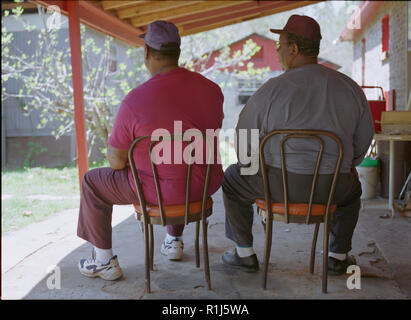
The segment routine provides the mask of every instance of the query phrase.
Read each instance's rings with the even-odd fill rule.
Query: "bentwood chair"
[[[134,150],[137,144],[151,138],[150,136],[142,136],[135,139],[131,145],[128,152],[128,157],[134,180],[137,192],[139,203],[134,205],[136,217],[142,224],[143,228],[145,248],[145,279],[147,292],[151,293],[150,284],[150,270],[153,270],[154,243],[153,230],[153,225],[155,224],[163,226],[175,224],[187,224],[191,222],[196,222],[195,235],[195,253],[196,267],[200,268],[199,245],[199,237],[200,221],[202,225],[202,239],[205,277],[209,290],[211,290],[211,284],[208,254],[207,231],[207,218],[212,214],[213,200],[208,194],[208,189],[210,177],[211,161],[207,160],[202,200],[193,202],[189,202],[192,166],[197,164],[193,163],[192,153],[187,165],[186,186],[185,190],[181,190],[185,195],[185,203],[177,205],[163,205],[163,200],[157,166],[153,160],[152,151],[155,145],[162,141],[171,143],[175,140],[183,140],[173,135],[165,136],[161,137],[159,141],[150,141],[147,152],[150,157],[151,167],[157,195],[157,204],[148,203],[144,195],[141,183],[138,176],[138,171],[133,156]],[[189,142],[186,148],[190,147],[193,152],[193,142]],[[203,141],[207,141],[202,134]]]
[[[266,290],[268,265],[271,251],[273,221],[280,221],[286,223],[311,224],[315,224],[315,228],[312,242],[310,264],[309,270],[312,274],[314,270],[315,255],[315,251],[320,222],[324,224],[323,241],[322,291],[322,293],[327,293],[328,259],[329,225],[337,206],[333,204],[333,200],[343,155],[343,146],[341,140],[334,134],[328,131],[316,130],[275,130],[268,133],[260,143],[259,149],[260,165],[263,179],[265,199],[257,199],[256,202],[258,213],[265,221],[265,243],[262,279],[262,287]],[[318,142],[319,146],[315,168],[313,170],[311,190],[309,190],[309,203],[289,203],[289,199],[288,194],[289,188],[298,188],[298,185],[290,186],[287,180],[286,164],[284,150],[284,146],[286,141],[292,139],[312,139]],[[283,203],[276,203],[271,201],[271,196],[270,187],[264,153],[264,147],[268,140],[273,137],[280,135],[281,142],[279,146],[281,158],[282,184],[284,199]],[[324,149],[324,142],[322,137],[329,137],[338,145],[338,157],[335,163],[334,171],[328,192],[327,202],[320,204],[313,202],[320,165]],[[278,150],[270,150],[271,154]]]

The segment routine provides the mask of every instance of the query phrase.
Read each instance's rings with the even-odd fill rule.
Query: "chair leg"
[[[266,224],[265,242],[264,257],[263,267],[262,278],[262,285],[263,289],[266,289],[267,277],[269,258],[270,260],[271,247],[272,237],[273,221],[270,219],[266,219],[269,220]]]
[[[199,238],[200,222],[198,221],[196,222],[195,239],[195,251],[196,267],[198,268],[200,267],[200,263],[199,246]]]
[[[145,278],[146,283],[146,287],[147,293],[151,293],[150,282],[150,266],[149,247],[149,237],[148,233],[149,233],[148,229],[148,225],[147,221],[144,221],[144,232],[145,252],[145,266],[146,280]]]
[[[315,259],[315,252],[317,240],[319,228],[320,223],[316,223],[314,232],[312,245],[310,263],[310,272],[312,275],[314,271]]]
[[[327,293],[328,266],[328,253],[329,233],[329,226],[327,222],[324,222],[324,227],[323,246],[323,262],[322,287],[322,291],[323,293]]]
[[[210,273],[209,264],[208,251],[207,232],[208,224],[206,220],[207,219],[202,219],[203,243],[203,249],[204,263],[204,267],[205,275],[208,287],[208,290],[211,290],[211,284]]]
[[[154,263],[153,264],[154,256],[154,242],[153,229],[153,225],[151,224],[149,224],[149,232],[150,242],[149,246],[150,260],[150,270],[154,271],[153,267]]]

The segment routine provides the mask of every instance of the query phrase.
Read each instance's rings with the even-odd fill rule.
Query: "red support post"
[[[366,39],[364,38],[362,38],[361,43],[362,41],[362,45],[361,49],[362,51],[361,62],[361,86],[365,86],[365,68],[366,50]]]
[[[66,1],[69,21],[69,33],[71,52],[72,76],[73,87],[74,107],[75,128],[76,136],[77,163],[78,165],[80,189],[81,191],[81,182],[84,175],[89,168],[88,161],[87,141],[85,131],[84,103],[83,98],[82,67],[80,21],[78,11],[78,1]]]

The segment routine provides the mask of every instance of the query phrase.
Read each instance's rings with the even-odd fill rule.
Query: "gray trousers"
[[[224,203],[226,214],[225,228],[227,237],[235,242],[238,247],[251,247],[253,243],[252,229],[254,212],[252,205],[257,198],[264,199],[264,188],[260,170],[256,175],[241,175],[239,166],[235,164],[226,169],[222,186]],[[337,207],[330,225],[329,251],[336,253],[346,253],[350,251],[352,238],[357,221],[360,207],[361,185],[356,174],[353,172],[340,174],[336,188],[334,199]],[[289,203],[308,203],[312,180],[312,175],[304,175],[292,173],[287,173],[288,185]],[[272,198],[272,202],[284,202],[281,169],[268,167],[268,173]],[[332,179],[332,175],[319,175],[313,203],[327,203],[328,192]]]

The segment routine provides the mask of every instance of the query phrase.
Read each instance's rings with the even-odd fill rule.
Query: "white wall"
[[[354,41],[354,61],[352,73],[352,77],[357,83],[361,85],[361,70],[362,62],[361,58],[362,50],[362,38],[366,38],[365,71],[364,84],[372,86],[382,86],[385,91],[396,89],[396,110],[406,110],[407,92],[407,1],[389,1],[383,4],[376,14],[363,31]],[[381,56],[382,48],[382,30],[381,19],[387,14],[389,14],[389,56],[386,60],[382,60]],[[375,99],[376,97],[371,90],[367,90],[366,93],[368,99]]]

